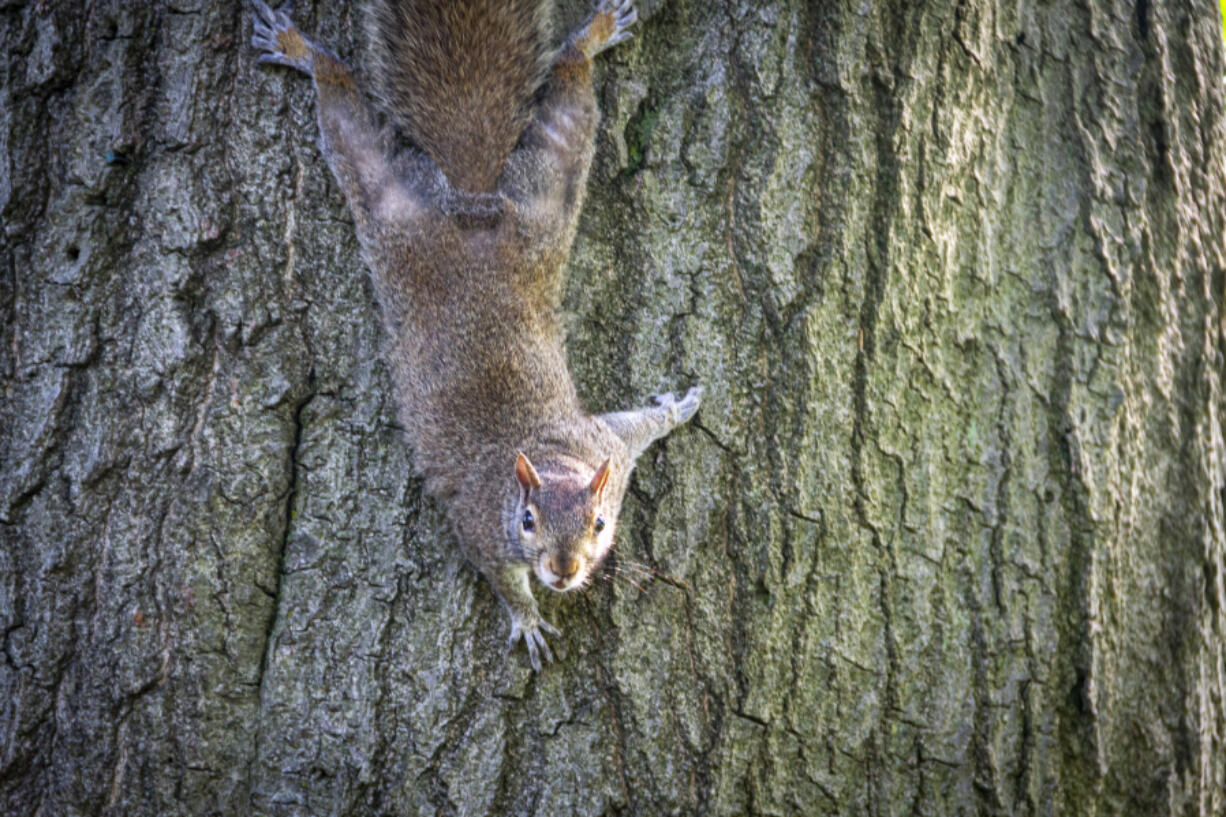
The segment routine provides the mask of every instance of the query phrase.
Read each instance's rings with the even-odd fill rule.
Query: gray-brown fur
[[[395,116],[403,129],[437,163],[454,187],[473,192],[493,192],[503,164],[531,116],[529,101],[549,69],[549,3],[541,0],[371,0],[367,5],[367,28],[378,89],[387,110]]]
[[[420,64],[429,64],[437,82],[415,85],[406,121],[415,142],[427,151],[393,149],[388,133],[380,133],[350,74],[336,58],[303,38],[284,13],[274,13],[258,0],[254,44],[267,52],[260,61],[292,66],[313,76],[317,90],[321,148],[349,202],[381,305],[400,412],[428,491],[444,504],[466,555],[487,578],[510,612],[512,642],[524,638],[534,668],[539,668],[538,651],[551,658],[543,633],[557,631],[541,619],[527,581],[530,573],[556,590],[583,586],[612,544],[618,514],[635,459],[647,445],[693,415],[699,403],[696,388],[679,401],[666,394],[648,408],[593,417],[583,412],[568,370],[558,314],[563,266],[575,233],[598,117],[591,85],[591,57],[624,38],[635,17],[630,0],[601,0],[592,19],[561,47],[540,89],[527,81],[474,78],[472,73],[497,70],[489,58],[456,51],[449,67],[416,51],[454,40],[491,52],[502,48],[496,27],[464,15],[496,5],[518,9],[516,24],[544,19],[536,3],[463,3],[464,12],[443,10],[443,0],[378,0],[371,24],[377,28],[392,20],[451,27],[445,37],[430,29],[401,34],[380,60],[399,59],[394,84]],[[524,64],[521,74],[536,76],[537,51],[523,45],[544,40],[512,27],[513,43],[502,50]],[[452,108],[454,96],[496,87],[519,98],[497,103],[492,120],[479,107],[486,91],[472,97],[477,108]],[[474,160],[474,140],[507,145],[495,168]],[[442,116],[447,138],[423,137],[422,116]],[[474,27],[467,39],[451,30],[460,23]],[[553,567],[581,565],[564,576]]]

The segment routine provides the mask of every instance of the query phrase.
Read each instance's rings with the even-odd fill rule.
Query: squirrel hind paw
[[[589,59],[633,36],[629,29],[637,20],[637,13],[633,0],[600,0],[589,22],[577,33],[573,42]]]
[[[274,11],[261,0],[253,0],[254,8],[252,46],[264,52],[257,61],[262,64],[272,64],[295,68],[308,74],[312,73],[311,43],[301,34],[287,14],[282,11]]]
[[[252,0],[255,11],[254,24],[257,31],[262,30],[269,33],[276,34],[296,28],[286,12],[282,11],[275,11],[261,0]]]
[[[637,11],[632,0],[621,2],[613,13],[615,17],[614,24],[614,31],[605,44],[604,48],[610,48],[634,36],[630,28],[637,20]]]
[[[636,12],[634,5],[635,0],[599,0],[596,8],[595,13],[600,14],[612,14],[619,23],[624,19],[631,18],[624,25],[628,25],[637,19]]]

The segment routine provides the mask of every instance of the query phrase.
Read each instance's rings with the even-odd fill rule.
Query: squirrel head
[[[540,581],[552,590],[565,592],[583,586],[612,546],[618,509],[614,492],[608,490],[612,460],[608,459],[592,474],[571,468],[557,467],[546,468],[542,479],[525,454],[519,453],[514,467],[519,497],[506,521],[509,540],[516,544]]]

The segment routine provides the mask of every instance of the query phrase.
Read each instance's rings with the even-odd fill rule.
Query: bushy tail
[[[549,62],[550,20],[548,0],[368,0],[367,27],[384,103],[409,137],[437,163],[453,186],[472,192],[493,192],[503,164],[527,125],[532,96],[543,80]]]

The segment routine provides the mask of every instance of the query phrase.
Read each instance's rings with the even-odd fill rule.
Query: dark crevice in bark
[[[1036,736],[1035,713],[1035,685],[1040,683],[1036,678],[1038,662],[1034,652],[1034,633],[1030,597],[1027,593],[1023,597],[1026,603],[1024,618],[1024,628],[1027,677],[1020,681],[1018,692],[1021,723],[1018,744],[1018,755],[1014,780],[1013,801],[1024,807],[1024,814],[1033,816],[1036,812],[1036,805],[1032,793]]]
[[[1058,654],[1064,669],[1057,677],[1067,685],[1063,694],[1054,696],[1060,702],[1058,736],[1075,783],[1066,793],[1065,809],[1078,809],[1091,801],[1099,780],[1094,704],[1089,693],[1093,648],[1090,630],[1090,598],[1094,552],[1093,524],[1086,506],[1086,486],[1080,475],[1080,454],[1069,406],[1074,370],[1072,331],[1067,318],[1057,307],[1052,313],[1060,329],[1057,344],[1057,363],[1047,423],[1049,444],[1048,453],[1051,473],[1060,486],[1059,503],[1067,526],[1068,540],[1064,555],[1064,577],[1059,597],[1060,621],[1057,632]]]
[[[371,756],[372,772],[370,780],[361,782],[356,788],[352,803],[365,802],[373,814],[391,813],[387,795],[388,783],[396,777],[391,771],[395,759],[401,751],[416,752],[416,746],[400,747],[396,742],[400,736],[399,706],[393,694],[393,636],[396,631],[397,610],[401,607],[406,578],[397,575],[392,596],[387,602],[387,619],[377,640],[377,661],[383,669],[377,675],[377,691],[375,697],[374,709],[386,716],[376,721]]]
[[[879,343],[878,316],[892,268],[891,238],[900,206],[898,181],[901,169],[895,143],[903,113],[897,97],[900,87],[908,84],[909,64],[913,43],[905,33],[905,15],[900,8],[882,11],[882,21],[887,27],[886,40],[879,46],[891,49],[890,55],[878,54],[878,65],[865,84],[878,120],[875,136],[874,196],[870,211],[871,229],[866,235],[864,282],[859,309],[857,347],[853,370],[850,463],[854,513],[860,527],[868,532],[873,547],[881,553],[876,570],[878,575],[877,602],[885,664],[881,687],[882,701],[878,722],[865,759],[869,781],[869,814],[888,812],[890,780],[897,773],[888,759],[890,737],[902,703],[897,682],[902,671],[894,621],[893,590],[898,574],[894,540],[883,540],[881,527],[869,517],[869,479],[865,473],[865,459],[870,450],[880,450],[876,440],[875,420],[869,397],[871,369],[878,361]]]
[[[705,669],[700,672],[699,659],[694,650],[694,614],[691,596],[687,591],[685,599],[686,622],[689,626],[687,637],[691,673],[702,689],[704,717],[706,728],[698,746],[687,741],[690,762],[694,770],[694,802],[699,813],[707,813],[711,810],[714,792],[715,776],[714,760],[723,726],[726,709],[717,691],[716,682]],[[621,780],[623,789],[628,790],[629,786],[623,774]]]
[[[1007,364],[999,350],[989,345],[988,350],[992,356],[1001,392],[997,417],[997,433],[1001,442],[998,449],[1000,453],[999,472],[995,495],[995,506],[992,513],[989,551],[992,567],[991,571],[993,602],[999,615],[1005,619],[1008,615],[1006,608],[1003,589],[1005,581],[1003,574],[1005,563],[1005,530],[1011,522],[1011,501],[1010,482],[1012,474],[1011,463],[1013,444],[1011,426],[1009,421],[1010,401],[1010,384]]]
[[[969,759],[973,769],[972,781],[978,805],[978,813],[984,815],[1001,815],[1007,813],[999,794],[999,770],[992,744],[995,706],[993,700],[994,683],[990,676],[989,664],[993,659],[985,631],[983,604],[974,591],[976,580],[974,574],[968,571],[965,575],[964,599],[971,616],[969,632],[974,714]]]
[[[885,282],[888,253],[888,211],[890,204],[888,197],[878,198],[878,206],[875,210],[877,246],[867,254],[869,260],[859,316],[858,348],[855,360],[852,389],[853,409],[851,437],[851,479],[855,494],[853,502],[857,519],[862,528],[869,532],[874,546],[881,547],[880,533],[869,518],[866,506],[866,488],[863,468],[864,444],[871,415],[868,403],[868,366],[875,350],[877,312]],[[888,135],[881,135],[878,140],[880,187],[886,187],[889,170],[880,165],[883,156],[888,156]],[[887,212],[880,210],[884,203]]]
[[[1135,16],[1139,37],[1144,40],[1149,38],[1150,30],[1150,7],[1149,0],[1136,0],[1135,11]]]
[[[1086,366],[1078,351],[1085,342],[1062,280],[1078,272],[1092,276],[1107,276],[1107,269],[1076,270],[1072,247],[1065,247],[1066,256],[1054,259],[1048,292],[1050,315],[1057,331],[1047,414],[1047,456],[1050,473],[1059,485],[1059,503],[1067,535],[1058,605],[1057,642],[1060,668],[1052,680],[1064,687],[1053,690],[1052,700],[1058,708],[1057,739],[1068,769],[1068,784],[1061,795],[1064,810],[1084,811],[1096,798],[1102,784],[1096,701],[1092,692],[1095,647],[1092,629],[1097,544],[1094,518],[1089,507],[1091,492],[1082,473],[1084,459],[1078,421],[1073,408],[1073,389],[1091,384],[1098,356]],[[1080,228],[1092,243],[1099,239],[1091,217],[1093,180],[1093,148],[1082,133],[1075,132],[1074,166],[1082,184],[1072,228],[1074,237]],[[1081,117],[1094,115],[1099,104],[1095,85],[1083,90],[1071,66],[1064,68],[1059,78],[1078,99],[1074,104]],[[1076,29],[1093,29],[1085,8],[1075,11]],[[1096,245],[1096,262],[1105,263],[1100,247]],[[1118,291],[1113,289],[1113,312],[1118,306]]]
[[[254,774],[260,767],[265,732],[264,723],[269,706],[265,684],[277,645],[276,628],[282,613],[286,563],[294,528],[295,513],[302,481],[301,468],[299,461],[304,429],[304,413],[317,394],[313,366],[308,372],[307,393],[294,404],[291,416],[292,427],[286,467],[287,483],[283,505],[282,527],[274,564],[275,580],[268,617],[265,624],[262,655],[256,680],[257,715],[258,723],[253,732],[254,746],[248,787],[253,807],[257,783]]]

